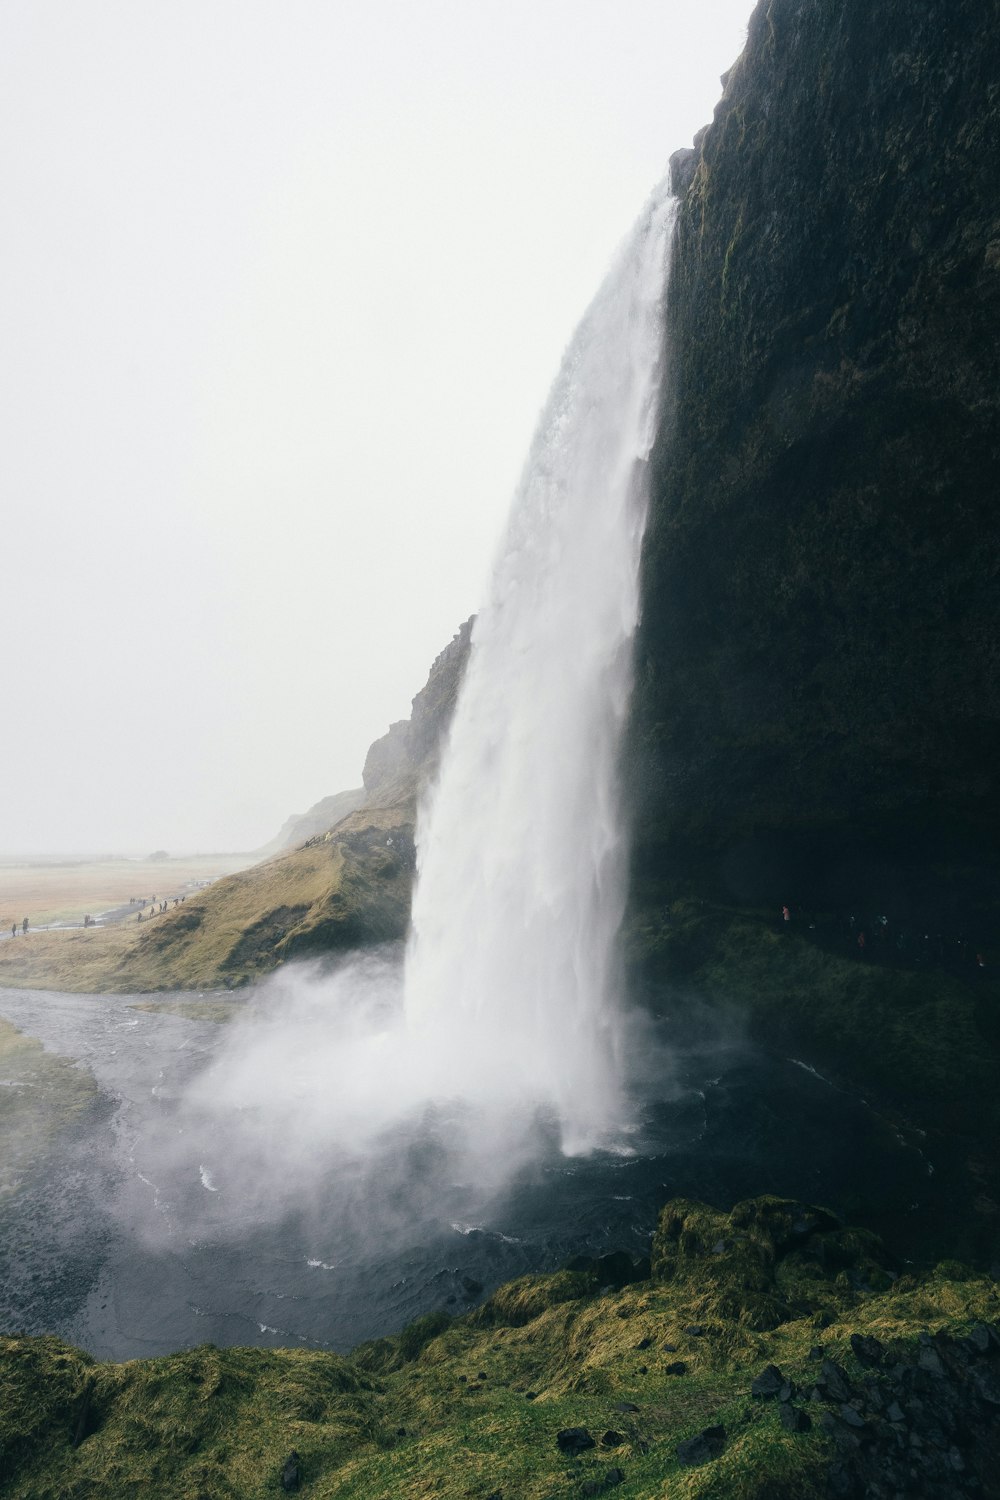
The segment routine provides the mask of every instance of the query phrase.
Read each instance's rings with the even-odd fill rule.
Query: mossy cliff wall
[[[682,196],[669,301],[671,383],[654,462],[654,494],[646,548],[629,774],[636,801],[635,902],[690,888],[743,902],[794,900],[940,910],[986,923],[997,904],[1000,833],[1000,466],[1000,7],[995,0],[761,0],[711,126],[673,165]]]

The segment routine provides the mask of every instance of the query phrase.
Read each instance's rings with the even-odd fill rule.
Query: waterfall
[[[617,936],[624,908],[626,850],[617,779],[620,742],[631,688],[631,647],[639,608],[638,573],[647,502],[647,460],[655,430],[664,336],[664,303],[674,201],[665,182],[653,194],[572,339],[543,412],[518,486],[484,606],[474,626],[470,657],[436,783],[424,798],[418,822],[418,873],[405,971],[407,1028],[454,1058],[460,1092],[514,1092],[554,1112],[568,1153],[592,1148],[621,1119]]]

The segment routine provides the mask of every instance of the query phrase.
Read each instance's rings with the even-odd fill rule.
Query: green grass
[[[877,1242],[829,1223],[802,1242],[791,1229],[801,1208],[759,1199],[724,1216],[693,1202],[667,1206],[654,1246],[656,1279],[602,1292],[582,1272],[520,1278],[462,1319],[424,1318],[397,1337],[361,1346],[349,1359],[316,1351],[202,1348],[155,1360],[100,1365],[53,1339],[0,1339],[0,1486],[8,1500],[74,1500],[147,1496],[186,1500],[248,1500],[280,1493],[280,1469],[293,1448],[301,1456],[305,1494],[326,1500],[380,1500],[396,1497],[485,1497],[498,1492],[512,1500],[573,1498],[616,1466],[626,1474],[614,1494],[624,1500],[820,1500],[829,1453],[820,1430],[793,1436],[781,1429],[774,1406],[750,1399],[750,1380],[769,1360],[805,1382],[809,1348],[818,1341],[850,1370],[857,1370],[848,1339],[856,1330],[887,1339],[912,1339],[921,1329],[958,1328],[998,1315],[996,1286],[957,1268],[859,1290],[835,1265],[849,1266],[866,1288],[883,1258]],[[680,1439],[720,1421],[727,1431],[723,1456],[697,1468],[680,1467],[674,1452]],[[570,1426],[586,1426],[599,1444],[573,1461],[558,1453],[555,1433]],[[599,1441],[611,1429],[622,1437],[613,1449]],[[681,1376],[666,1373],[677,1358],[688,1366]],[[683,1331],[694,1320],[705,1330],[698,1338]],[[770,1299],[770,1316],[759,1317],[761,1296]],[[725,1253],[715,1253],[718,1235],[730,1242]],[[743,1289],[751,1315],[740,1316]],[[830,1263],[817,1275],[817,1253]]]
[[[0,1205],[5,1194],[15,1191],[28,1173],[57,1145],[60,1135],[72,1126],[79,1113],[97,1100],[97,1086],[91,1074],[68,1060],[45,1051],[42,1043],[19,1032],[14,1026],[0,1018]]]

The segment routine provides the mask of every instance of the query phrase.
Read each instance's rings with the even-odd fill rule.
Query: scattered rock
[[[725,1448],[725,1428],[719,1425],[709,1427],[681,1442],[675,1450],[678,1461],[685,1466],[698,1466],[713,1460],[721,1455]]]
[[[687,1326],[683,1329],[684,1333],[691,1337],[701,1337],[704,1333],[704,1329],[703,1325],[693,1324]]]
[[[852,1351],[860,1363],[867,1366],[874,1367],[881,1364],[885,1354],[885,1346],[876,1338],[855,1333],[851,1335],[850,1342]]]
[[[687,1373],[688,1365],[683,1361],[675,1361],[668,1364],[665,1368],[665,1374],[673,1376],[681,1376]]]
[[[300,1464],[300,1459],[297,1451],[293,1449],[286,1459],[282,1469],[281,1482],[282,1489],[286,1492],[293,1492],[298,1491],[302,1479]]]
[[[596,1446],[595,1441],[586,1429],[579,1427],[560,1430],[556,1435],[556,1440],[559,1451],[572,1457]]]
[[[788,1403],[779,1406],[779,1416],[783,1427],[788,1431],[794,1433],[804,1432],[811,1429],[812,1423],[810,1416],[803,1410]]]
[[[844,1402],[848,1401],[852,1394],[852,1389],[845,1371],[835,1362],[825,1357],[821,1365],[821,1377],[818,1384],[822,1385],[829,1396],[835,1401]]]
[[[807,1356],[809,1360],[817,1362],[822,1360],[825,1356],[825,1352],[822,1346],[816,1345],[810,1348]]]
[[[608,1430],[603,1435],[601,1439],[601,1445],[605,1447],[612,1448],[622,1446],[626,1440],[623,1434],[615,1430]]]
[[[620,1412],[625,1413],[634,1413],[638,1412],[640,1408],[635,1404],[628,1402],[621,1402],[616,1405],[615,1409]]]
[[[605,1484],[607,1488],[612,1488],[624,1482],[625,1478],[624,1471],[619,1467],[613,1467],[608,1470],[605,1480]]]
[[[863,1429],[866,1425],[864,1419],[856,1408],[847,1402],[840,1405],[840,1413],[842,1420],[851,1426],[857,1429]]]
[[[967,1342],[971,1345],[974,1352],[981,1354],[989,1353],[992,1343],[989,1329],[983,1323],[977,1323],[971,1328],[967,1337]]]
[[[753,1380],[751,1386],[751,1394],[756,1397],[767,1400],[778,1396],[785,1382],[784,1376],[777,1366],[770,1364],[757,1376]]]
[[[636,1348],[639,1350],[644,1350],[652,1346],[653,1343],[653,1339],[649,1337],[644,1337],[637,1343]]]
[[[672,1353],[677,1352],[677,1345],[667,1342],[662,1345],[664,1352]]]

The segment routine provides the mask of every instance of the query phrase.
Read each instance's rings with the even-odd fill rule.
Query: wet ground
[[[658,1209],[670,1196],[696,1196],[726,1207],[739,1198],[766,1191],[815,1200],[904,1242],[949,1213],[950,1164],[929,1158],[926,1142],[892,1124],[867,1103],[833,1087],[802,1060],[774,1057],[741,1046],[705,1045],[676,1054],[670,1098],[648,1099],[638,1110],[628,1149],[569,1160],[542,1133],[537,1156],[499,1193],[456,1173],[441,1122],[428,1118],[418,1130],[395,1130],[363,1164],[346,1160],[317,1164],[307,1189],[274,1205],[243,1192],[228,1166],[226,1142],[193,1131],[180,1105],[186,1086],[220,1047],[226,1027],[180,1015],[137,1011],[126,997],[92,997],[0,989],[0,1015],[94,1073],[100,1098],[31,1178],[0,1203],[0,1331],[54,1332],[101,1357],[145,1357],[204,1342],[346,1349],[366,1338],[393,1331],[433,1307],[462,1311],[501,1281],[527,1271],[556,1267],[572,1255],[623,1248],[638,1256],[647,1252]]]

